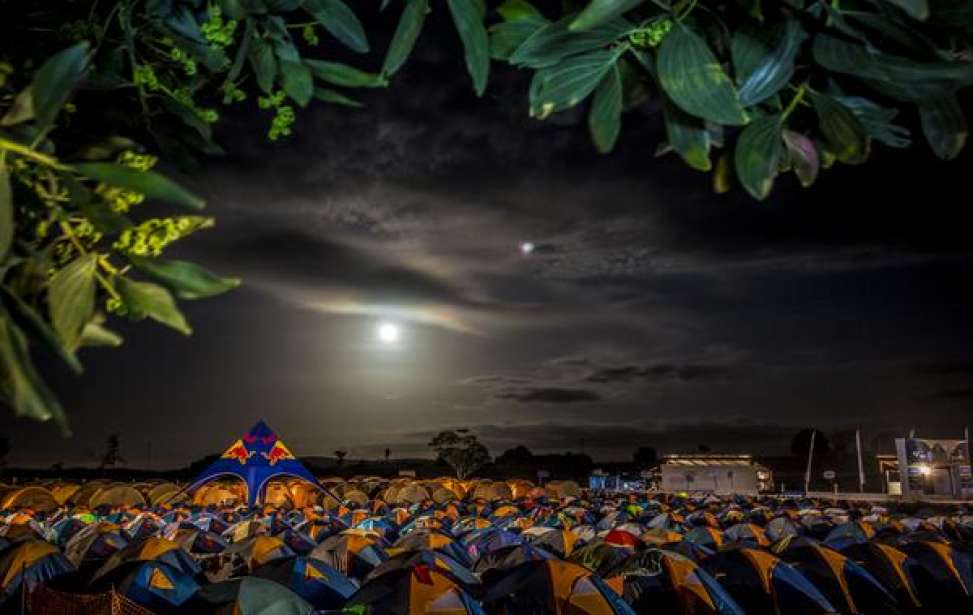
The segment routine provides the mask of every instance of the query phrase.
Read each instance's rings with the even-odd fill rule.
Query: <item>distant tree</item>
[[[390,448],[386,448],[384,452],[384,457],[386,462],[388,462],[390,458],[391,454],[391,450]]]
[[[64,467],[64,463],[60,461],[59,461],[57,462],[56,462],[51,465],[51,469],[57,472],[62,472]]]
[[[117,432],[109,435],[106,441],[105,450],[101,458],[100,465],[100,469],[109,468],[114,468],[117,464],[126,462],[120,454],[120,436]]]
[[[339,449],[334,451],[334,454],[337,459],[337,465],[340,466],[342,465],[345,458],[348,454],[348,450]]]
[[[3,467],[7,465],[7,458],[11,450],[11,446],[9,438],[5,437],[0,437],[0,467]]]
[[[636,464],[641,467],[650,467],[656,465],[658,461],[658,457],[657,450],[653,447],[640,447],[633,453],[633,459]]]
[[[700,453],[710,453],[712,449],[711,448],[711,447],[705,444],[701,444],[697,446]]]
[[[442,431],[430,441],[429,446],[437,452],[438,459],[448,464],[460,480],[467,478],[478,469],[490,461],[489,451],[483,444],[478,441],[477,437],[466,429]]]
[[[830,451],[830,444],[827,438],[823,433],[812,428],[805,428],[800,431],[793,437],[791,445],[791,451],[792,455],[803,458],[808,457],[811,439],[811,434],[816,431],[814,438],[814,452],[815,456],[822,456],[827,455]]]
[[[531,463],[534,458],[533,453],[525,446],[519,445],[505,451],[494,460],[499,465],[523,465]]]

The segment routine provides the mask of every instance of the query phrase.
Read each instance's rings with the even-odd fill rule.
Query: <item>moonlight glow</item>
[[[377,336],[380,341],[385,344],[394,344],[400,339],[400,329],[396,324],[388,322],[382,322],[377,329]]]

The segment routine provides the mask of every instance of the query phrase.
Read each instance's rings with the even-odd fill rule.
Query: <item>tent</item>
[[[266,423],[262,420],[256,423],[244,436],[231,444],[214,463],[207,467],[185,491],[192,492],[210,481],[228,477],[237,477],[243,481],[247,489],[248,504],[252,506],[262,502],[267,485],[271,479],[278,477],[293,477],[307,481],[323,492],[327,492]]]

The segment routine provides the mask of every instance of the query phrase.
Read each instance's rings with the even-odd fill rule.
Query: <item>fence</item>
[[[61,592],[42,586],[36,586],[27,594],[26,603],[26,615],[155,615],[155,613],[135,603],[114,591],[110,591],[99,594],[74,594]]]

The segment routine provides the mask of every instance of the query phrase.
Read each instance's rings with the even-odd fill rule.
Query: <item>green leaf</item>
[[[878,40],[889,43],[894,43],[910,49],[919,56],[924,56],[936,52],[937,44],[916,28],[914,23],[908,20],[901,19],[890,11],[882,11],[886,14],[881,14],[862,11],[842,10],[841,14],[852,22],[873,30],[879,35]],[[867,44],[867,37],[854,37]]]
[[[603,24],[644,3],[646,0],[591,0],[581,13],[570,23],[569,30],[577,32],[586,30]]]
[[[762,28],[755,25],[745,24],[734,32],[731,41],[731,53],[732,63],[738,84],[743,83],[768,56],[772,54],[779,41],[779,32],[772,28]]]
[[[606,153],[613,149],[619,135],[621,126],[622,100],[622,87],[620,75],[617,65],[613,65],[602,79],[595,91],[589,115],[589,129],[594,143],[599,152]]]
[[[166,288],[149,282],[137,282],[124,277],[118,277],[115,281],[115,286],[130,316],[137,319],[149,318],[176,330],[186,335],[190,335],[192,331],[185,318],[178,308],[172,296]]]
[[[205,140],[208,141],[212,139],[212,127],[200,117],[196,110],[185,105],[171,98],[163,98],[162,103],[163,107],[169,112],[179,118],[186,126],[191,128]]]
[[[15,415],[42,421],[54,420],[65,437],[71,433],[63,410],[59,402],[37,373],[30,356],[27,338],[4,311],[0,310],[0,399],[13,408]]]
[[[20,321],[26,325],[33,338],[39,340],[54,354],[60,357],[74,373],[80,374],[84,369],[74,352],[66,347],[56,332],[50,327],[45,319],[32,307],[6,286],[0,286],[0,293],[6,301],[7,306]]]
[[[543,68],[552,66],[570,56],[604,47],[627,35],[634,28],[633,24],[622,18],[618,18],[581,32],[571,32],[569,26],[575,15],[569,15],[556,22],[548,24],[537,30],[518,47],[510,56],[511,64],[533,68]]]
[[[725,194],[732,188],[732,173],[731,152],[725,149],[718,158],[712,174],[712,183],[713,191],[717,194]]]
[[[816,147],[813,141],[804,135],[790,130],[784,130],[782,136],[789,158],[790,163],[802,186],[806,188],[813,184],[818,174],[820,167],[820,161]]]
[[[283,62],[287,61],[296,63],[301,61],[302,57],[297,47],[293,42],[288,34],[286,38],[273,38],[272,43],[273,50],[277,60]]]
[[[384,87],[388,86],[388,80],[384,74],[366,72],[343,63],[318,60],[306,60],[305,63],[317,78],[332,84],[345,87]]]
[[[528,38],[548,22],[543,17],[527,17],[513,21],[497,23],[490,27],[490,51],[492,59],[507,61],[512,53]]]
[[[169,15],[165,20],[165,24],[176,34],[189,40],[206,46],[208,43],[197,22],[192,10],[189,6],[181,5],[175,5],[172,9]]]
[[[891,4],[896,5],[912,17],[919,20],[926,20],[930,14],[930,9],[928,0],[885,0]]]
[[[0,120],[0,126],[5,127],[16,125],[34,119],[34,106],[32,98],[32,87],[27,87],[20,92],[14,100],[11,106]]]
[[[239,278],[222,278],[201,267],[189,262],[178,260],[170,260],[129,256],[129,260],[137,268],[174,291],[179,299],[197,299],[211,297],[221,294],[239,286],[240,282]]]
[[[740,85],[739,94],[740,103],[744,106],[750,106],[761,102],[774,95],[789,82],[794,72],[794,63],[796,55],[807,36],[796,20],[790,19],[786,23],[782,39],[776,48],[756,65],[744,82]]]
[[[363,106],[360,102],[349,97],[338,91],[332,89],[319,87],[314,89],[314,97],[319,100],[329,103],[336,104],[348,107],[359,108]]]
[[[366,53],[370,50],[366,35],[361,23],[353,11],[341,0],[305,0],[303,6],[322,26],[336,38],[351,49],[359,53]]]
[[[79,257],[57,272],[50,282],[47,296],[51,321],[55,330],[66,348],[72,352],[79,347],[82,328],[93,316],[95,304],[95,276],[97,265],[97,254],[88,254]]]
[[[851,110],[861,123],[869,137],[890,147],[899,148],[908,147],[911,143],[910,132],[908,128],[892,123],[900,111],[896,108],[889,108],[883,107],[872,101],[862,97],[841,95],[833,95],[834,99]]]
[[[224,105],[230,105],[233,101],[232,95],[233,91],[228,86],[236,82],[242,72],[243,66],[248,56],[252,42],[254,39],[256,30],[255,21],[251,18],[245,19],[245,27],[243,36],[238,47],[232,64],[224,80],[224,95],[222,101]]]
[[[713,167],[710,158],[711,136],[703,120],[685,113],[665,98],[663,102],[664,115],[666,124],[667,140],[672,149],[691,167],[697,170],[707,172]]]
[[[82,201],[75,200],[79,210],[91,223],[97,231],[107,235],[115,235],[134,225],[127,217],[114,211],[108,203],[101,199],[87,199]]]
[[[219,0],[219,3],[224,15],[232,19],[240,20],[246,17],[247,13],[246,9],[242,5],[240,0]]]
[[[683,25],[679,25],[663,40],[658,54],[657,67],[659,81],[665,91],[675,104],[689,114],[722,124],[731,125],[745,125],[749,118],[740,103],[736,89],[703,39]]]
[[[968,133],[968,126],[959,102],[955,96],[928,100],[918,104],[923,132],[929,144],[937,156],[944,160],[951,160],[957,157],[964,147]]]
[[[249,59],[256,78],[258,86],[264,93],[269,94],[273,92],[277,71],[277,60],[274,54],[272,47],[259,37],[254,37],[251,42],[249,54]]]
[[[285,60],[280,62],[280,67],[282,74],[283,88],[290,98],[294,100],[300,107],[306,107],[312,96],[314,87],[312,74],[310,69],[302,63],[289,61]]]
[[[34,113],[38,129],[42,134],[51,126],[73,90],[83,77],[87,66],[87,56],[90,45],[86,42],[80,42],[50,57],[37,71],[34,75],[31,88]]]
[[[827,95],[811,91],[810,96],[819,119],[819,126],[831,151],[839,161],[849,164],[859,164],[865,161],[869,154],[869,142],[867,134],[862,124],[849,108]]]
[[[482,96],[486,87],[490,64],[489,40],[479,9],[469,0],[446,0],[458,34],[463,44],[466,65],[473,82],[477,96]]]
[[[82,332],[81,346],[86,347],[119,347],[123,342],[123,338],[118,334],[108,329],[98,322],[92,321],[86,324]]]
[[[80,163],[74,165],[74,169],[80,174],[91,179],[144,194],[146,198],[157,199],[188,207],[192,209],[202,209],[205,205],[205,201],[189,192],[171,180],[159,174],[149,171],[141,171],[113,163]]]
[[[770,193],[779,165],[783,148],[781,136],[782,126],[780,114],[758,118],[745,127],[738,139],[734,154],[734,160],[737,177],[746,190],[756,199],[763,200]]]
[[[542,69],[536,72],[531,86],[530,103],[530,115],[539,119],[544,119],[552,113],[572,107],[584,100],[597,86],[619,57],[619,52],[608,50],[599,50],[568,58],[556,66]]]
[[[506,22],[514,22],[525,19],[537,18],[544,19],[539,10],[526,0],[505,0],[496,10]]]
[[[952,95],[962,87],[973,84],[973,63],[957,61],[940,61],[922,62],[881,52],[825,34],[818,34],[814,39],[813,56],[818,64],[832,71],[858,77],[866,81],[871,87],[895,99],[910,102],[915,102]]]
[[[0,262],[2,262],[9,251],[13,241],[14,231],[14,209],[12,193],[8,171],[5,163],[0,163]]]
[[[406,4],[386,54],[383,64],[382,73],[387,76],[395,74],[407,60],[412,51],[423,26],[428,10],[428,0],[406,0]]]

